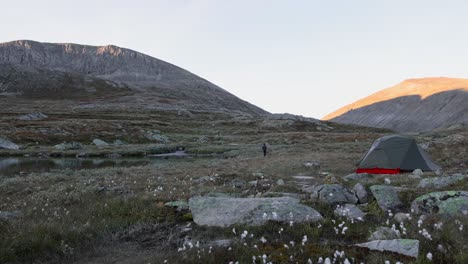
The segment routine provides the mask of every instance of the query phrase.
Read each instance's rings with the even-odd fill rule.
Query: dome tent
[[[426,152],[418,146],[414,138],[408,136],[398,135],[388,135],[375,140],[371,147],[360,161],[356,173],[387,174],[396,174],[396,173],[412,171],[416,169],[420,169],[423,171],[435,171],[441,168],[438,165],[434,163]]]

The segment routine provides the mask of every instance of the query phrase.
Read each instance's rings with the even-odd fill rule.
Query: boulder
[[[356,183],[353,188],[352,190],[355,194],[358,199],[358,202],[361,203],[367,203],[368,201],[368,194],[364,186],[360,183]]]
[[[372,174],[362,173],[353,173],[348,175],[347,175],[343,177],[343,180],[348,181],[352,181],[367,182],[373,178],[373,176]]]
[[[300,204],[298,199],[288,197],[266,198],[238,198],[216,197],[194,197],[189,200],[189,206],[193,216],[194,222],[199,225],[226,227],[235,224],[245,224],[257,226],[264,224],[268,221],[272,221],[287,222],[291,221],[296,222],[315,222],[323,219],[319,212],[310,207]]]
[[[355,194],[341,185],[337,184],[325,184],[323,185],[316,186],[303,190],[311,193],[311,199],[318,200],[329,204],[346,203],[355,204],[359,201]]]
[[[419,241],[410,239],[395,239],[391,240],[376,240],[365,243],[357,244],[355,246],[366,248],[372,250],[385,251],[392,252],[412,257],[417,258],[419,253]]]
[[[450,176],[440,177],[425,178],[420,181],[417,187],[420,188],[440,189],[458,182],[468,178],[468,175],[458,174],[454,174]]]
[[[16,144],[8,140],[1,138],[0,139],[0,149],[18,150],[19,150],[20,147]]]
[[[91,142],[95,145],[99,147],[103,146],[107,146],[110,144],[102,140],[98,139],[95,139]]]
[[[342,216],[348,218],[348,219],[352,219],[363,220],[366,214],[355,205],[351,204],[346,204],[342,206],[337,205],[339,206],[334,210],[334,214],[338,216]]]
[[[385,211],[389,210],[393,210],[397,209],[403,205],[402,201],[400,200],[398,192],[402,191],[407,189],[404,188],[385,185],[374,185],[370,187],[370,190],[377,201],[378,204],[381,209]]]
[[[18,120],[27,121],[36,121],[46,119],[48,118],[48,116],[42,113],[38,112],[34,112],[24,115],[20,116],[17,118]]]
[[[73,150],[82,149],[83,147],[80,143],[76,142],[63,142],[65,143],[58,144],[53,147],[59,150]]]
[[[412,202],[411,206],[412,210],[416,213],[437,213],[437,214],[453,216],[458,215],[463,215],[468,216],[468,191],[443,191],[441,192],[434,192],[423,195],[418,197]]]
[[[370,241],[375,240],[381,240],[400,239],[401,237],[401,235],[399,231],[388,227],[378,227],[376,231],[372,233],[370,237],[369,238]]]

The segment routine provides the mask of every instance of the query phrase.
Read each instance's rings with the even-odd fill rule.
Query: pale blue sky
[[[286,112],[319,118],[340,107],[379,90],[393,85],[407,78],[437,76],[468,77],[468,1],[400,0],[324,0],[320,1],[308,0],[232,0],[158,0],[148,1],[136,0],[92,1],[84,0],[14,1],[0,0],[1,11],[0,22],[0,42],[22,39],[29,39],[47,42],[67,42],[96,45],[113,44],[139,51],[175,64],[207,79],[236,95],[271,112]]]

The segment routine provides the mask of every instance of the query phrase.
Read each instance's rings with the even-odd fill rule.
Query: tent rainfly
[[[432,161],[428,154],[421,148],[417,144],[414,138],[408,136],[398,135],[388,135],[375,140],[371,147],[360,161],[356,173],[385,174],[396,174],[402,172],[408,172],[416,169],[420,169],[423,171],[435,171],[441,168]]]

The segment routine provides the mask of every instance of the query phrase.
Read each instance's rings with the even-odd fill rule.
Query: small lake
[[[106,158],[50,158],[28,157],[13,157],[9,158],[0,158],[0,177],[11,177],[24,174],[47,172],[54,170],[62,170],[69,169],[73,170],[90,169],[113,167],[126,167],[139,166],[151,164],[157,164],[163,162],[167,162],[167,157],[162,158],[158,157],[125,158],[110,159]],[[181,159],[181,157],[176,156],[170,159]]]

